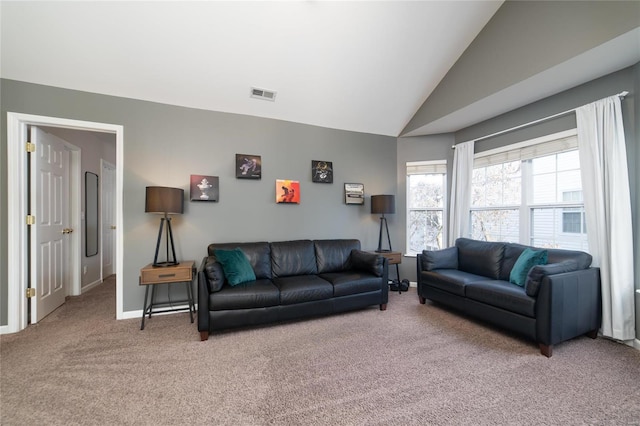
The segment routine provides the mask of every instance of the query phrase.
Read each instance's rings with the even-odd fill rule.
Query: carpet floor
[[[430,302],[420,306],[414,287],[404,294],[391,293],[387,311],[374,307],[349,313],[294,322],[215,333],[202,343],[195,324],[191,324],[187,313],[152,317],[141,332],[139,319],[115,321],[115,280],[111,278],[82,296],[73,297],[44,320],[19,333],[0,336],[0,424],[5,425],[184,425],[491,425],[640,425],[640,351],[606,339],[581,337],[556,346],[552,359],[541,355],[536,344],[459,315]]]

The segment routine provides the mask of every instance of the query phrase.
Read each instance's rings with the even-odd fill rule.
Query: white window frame
[[[471,213],[478,211],[519,208],[519,243],[531,245],[533,236],[531,227],[532,213],[535,209],[552,208],[584,208],[584,204],[576,201],[539,204],[532,203],[532,195],[527,192],[531,187],[533,176],[531,161],[525,161],[535,158],[570,151],[577,149],[577,128],[509,145],[475,154],[474,159],[474,169],[494,164],[498,164],[516,160],[521,161],[521,180],[522,184],[521,201],[519,206],[501,205],[503,206],[479,207],[470,206],[469,227],[471,233]]]
[[[441,212],[442,216],[442,238],[443,242],[447,241],[448,218],[447,209],[448,204],[447,191],[447,160],[430,160],[428,161],[415,161],[406,163],[406,207],[405,230],[406,239],[405,248],[405,252],[407,256],[416,256],[418,252],[410,250],[410,214],[414,211],[434,211]],[[432,207],[426,208],[411,208],[409,204],[411,199],[410,194],[410,189],[409,180],[411,175],[424,175],[426,174],[443,174],[443,203],[441,208]]]

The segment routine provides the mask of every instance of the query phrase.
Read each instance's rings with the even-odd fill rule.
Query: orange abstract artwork
[[[300,204],[300,185],[299,181],[286,180],[282,180],[278,179],[276,182],[276,203],[289,203]]]

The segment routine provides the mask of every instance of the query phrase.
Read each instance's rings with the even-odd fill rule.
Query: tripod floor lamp
[[[371,214],[381,214],[380,221],[380,225],[378,245],[376,252],[391,252],[392,250],[387,221],[385,214],[395,214],[395,195],[371,195]],[[388,249],[382,249],[383,228],[386,230]]]
[[[163,214],[160,224],[154,258],[153,262],[153,266],[170,266],[179,264],[176,258],[171,225],[171,218],[167,215],[172,214],[182,214],[184,206],[184,190],[178,188],[151,186],[146,188],[145,212]],[[164,227],[166,235],[166,262],[158,262],[158,256]],[[172,259],[169,255],[169,249],[171,249]]]

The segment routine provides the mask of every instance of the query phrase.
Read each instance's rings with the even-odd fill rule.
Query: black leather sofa
[[[586,334],[595,339],[601,324],[601,297],[599,268],[591,268],[592,257],[585,252],[556,249],[547,249],[548,261],[546,265],[533,266],[528,273],[523,287],[509,282],[510,273],[520,255],[528,247],[520,244],[478,241],[460,237],[454,247],[436,251],[424,251],[417,256],[418,292],[420,303],[425,304],[426,298],[435,301],[469,315],[525,336],[538,343],[542,354],[551,357],[553,345]]]
[[[388,260],[379,255],[361,251],[360,240],[350,239],[300,240],[291,241],[209,244],[208,256],[203,259],[198,271],[198,329],[202,340],[207,340],[210,332],[221,329],[289,320],[353,310],[379,304],[381,310],[386,310],[388,299]],[[225,276],[222,266],[215,255],[215,250],[232,250],[239,247],[247,257],[255,275],[256,280],[231,286]]]

